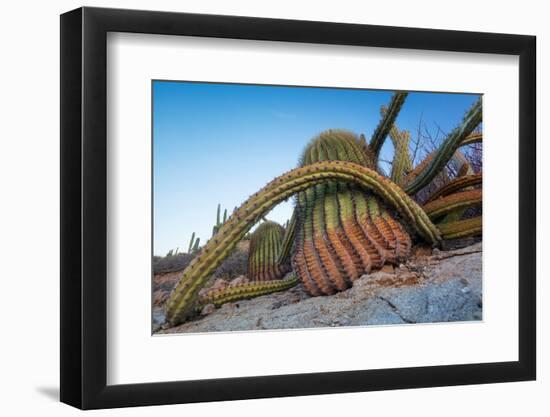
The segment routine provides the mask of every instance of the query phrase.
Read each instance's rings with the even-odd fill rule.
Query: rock
[[[228,286],[231,287],[238,286],[236,285],[244,284],[249,282],[249,280],[246,276],[242,275],[234,279],[230,282]]]
[[[389,273],[393,273],[394,271],[394,266],[390,264],[386,264],[382,267],[381,271],[384,272]]]
[[[481,243],[478,244],[452,252],[440,251],[428,256],[413,258],[407,268],[397,268],[391,273],[379,271],[361,277],[354,282],[352,288],[331,296],[310,297],[305,292],[301,284],[289,290],[225,305],[198,318],[175,327],[159,330],[160,333],[183,333],[240,330],[283,329],[303,328],[403,324],[482,320],[482,262]]]
[[[203,307],[201,311],[201,315],[204,316],[208,315],[214,312],[216,309],[214,304],[207,304],[207,305]]]
[[[154,333],[161,329],[164,324],[165,324],[165,320],[164,309],[161,307],[155,307],[153,308],[152,317],[152,329],[153,333]]]
[[[413,256],[416,257],[428,256],[432,254],[432,249],[431,245],[421,244],[420,245],[416,245],[412,250]]]

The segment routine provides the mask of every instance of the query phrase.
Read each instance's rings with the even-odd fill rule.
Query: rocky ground
[[[158,333],[192,333],[199,332],[305,328],[337,326],[381,325],[396,324],[482,320],[482,249],[481,242],[458,250],[442,251],[419,248],[409,262],[396,268],[387,265],[382,271],[362,276],[350,289],[332,296],[309,297],[300,284],[290,290],[239,302],[227,304],[218,309],[208,306],[204,309],[201,317],[173,328],[162,328],[164,318],[161,305],[170,288],[175,282],[177,276],[158,277],[158,287],[163,293],[158,292],[153,310],[153,330]]]

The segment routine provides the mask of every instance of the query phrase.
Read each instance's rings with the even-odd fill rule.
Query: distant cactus
[[[448,239],[475,235],[481,233],[481,217],[437,224],[433,223],[456,211],[479,205],[482,199],[482,190],[473,188],[481,179],[468,174],[444,185],[421,207],[411,198],[440,174],[461,145],[481,141],[481,135],[475,136],[471,132],[481,123],[481,101],[476,102],[465,116],[461,124],[449,134],[440,147],[406,175],[407,169],[395,179],[402,179],[403,186],[394,182],[377,172],[379,153],[386,137],[395,127],[395,121],[408,93],[395,93],[369,144],[364,138],[342,130],[331,130],[321,133],[308,144],[302,156],[299,167],[276,178],[247,200],[222,223],[218,206],[214,235],[200,250],[185,270],[165,305],[166,319],[173,325],[183,322],[204,303],[212,302],[216,305],[290,288],[299,279],[311,295],[331,294],[348,288],[360,275],[381,267],[385,262],[403,262],[410,254],[412,232],[417,238],[436,245],[444,238]],[[296,196],[296,207],[287,228],[268,234],[279,242],[277,251],[274,244],[251,244],[252,267],[250,273],[252,277],[261,277],[259,265],[277,265],[291,257],[294,273],[281,280],[272,280],[277,274],[267,274],[268,281],[255,281],[199,296],[199,291],[212,273],[251,229],[275,206],[292,196]],[[257,228],[272,228],[267,222]],[[257,249],[261,245],[263,253],[257,257]]]
[[[213,229],[212,236],[215,236],[218,232],[222,225],[226,222],[227,218],[227,209],[224,209],[223,216],[223,220],[221,220],[221,204],[218,204],[217,208],[216,221],[215,226],[214,224]]]
[[[188,253],[193,254],[197,252],[198,252],[199,248],[200,238],[197,237],[195,240],[195,232],[193,232],[191,236],[190,242],[189,244]]]
[[[189,244],[188,253],[192,253],[193,248],[194,244],[195,236],[195,232],[193,232],[191,236],[190,242]]]

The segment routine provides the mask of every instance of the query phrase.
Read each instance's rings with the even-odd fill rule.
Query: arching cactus
[[[262,222],[251,236],[248,260],[248,278],[252,281],[266,281],[280,279],[291,270],[289,262],[278,263],[278,262],[285,231],[282,226],[275,222],[269,221]]]

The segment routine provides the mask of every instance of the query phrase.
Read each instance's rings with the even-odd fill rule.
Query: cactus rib
[[[354,163],[338,161],[327,161],[304,166],[290,171],[276,178],[242,204],[221,227],[218,233],[207,243],[184,271],[180,280],[172,292],[166,304],[166,317],[170,323],[177,324],[186,318],[192,311],[198,293],[207,278],[256,222],[275,205],[291,196],[312,186],[328,181],[337,181],[354,183],[361,187],[372,191],[398,210],[405,219],[426,239],[431,242],[438,242],[440,238],[439,231],[426,214],[401,188],[371,169]]]
[[[369,143],[369,147],[377,159],[379,154],[379,153],[386,138],[391,129],[408,94],[407,92],[397,92],[392,97],[386,113],[382,118],[374,132]]]
[[[449,134],[442,144],[439,149],[429,156],[431,158],[422,171],[406,185],[405,190],[409,195],[415,194],[431,182],[449,161],[453,156],[456,150],[462,145],[464,141],[470,134],[482,121],[482,108],[481,99],[478,99],[466,114],[463,119],[462,123]]]

